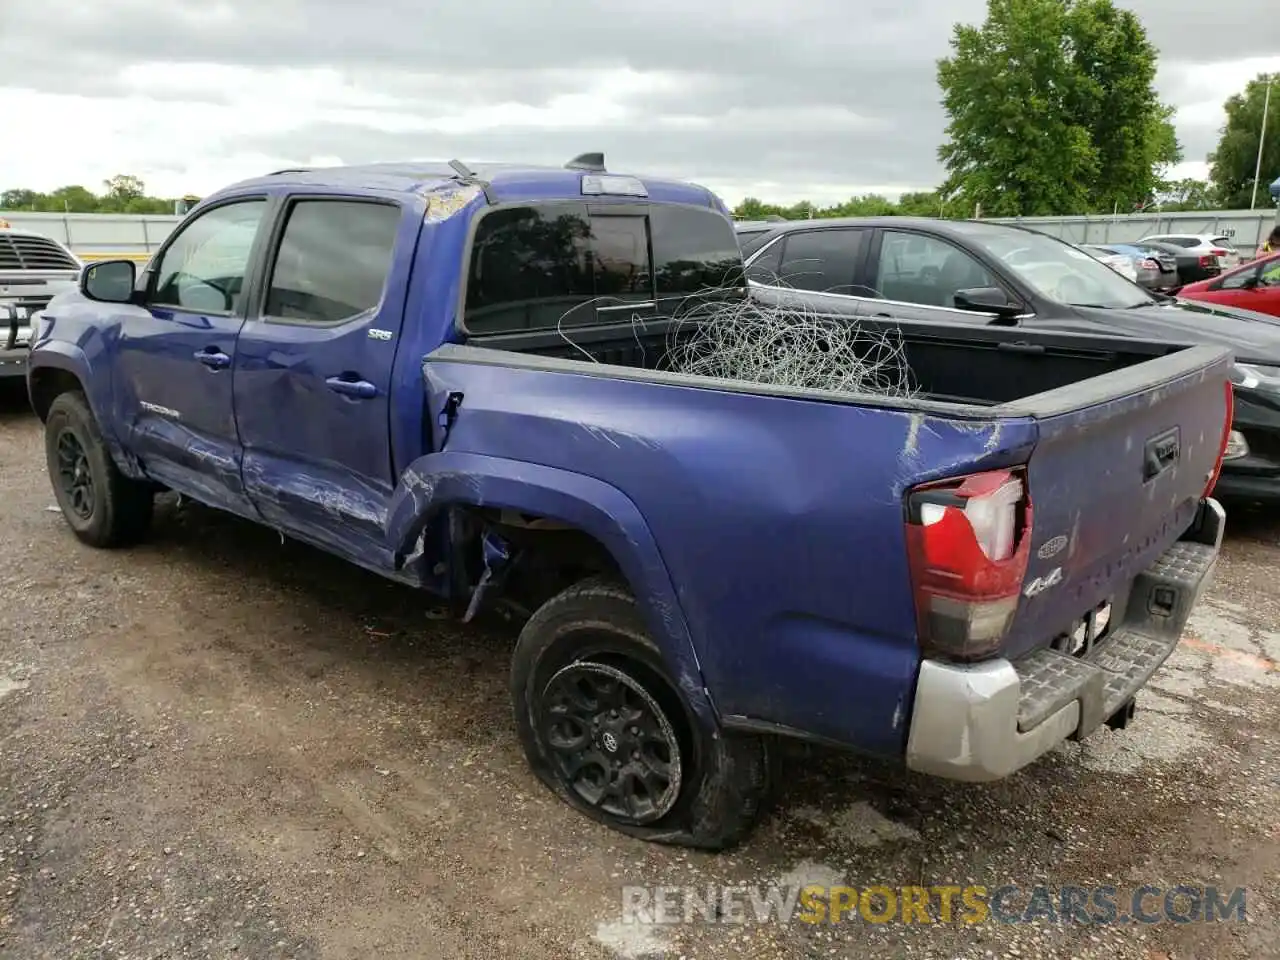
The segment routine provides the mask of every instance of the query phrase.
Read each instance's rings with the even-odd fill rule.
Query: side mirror
[[[1008,320],[1022,313],[1024,309],[1022,304],[1011,301],[1005,291],[998,287],[980,287],[955,291],[954,298],[954,306],[959,309],[992,313],[1002,320]]]
[[[109,303],[128,303],[133,300],[137,274],[135,262],[129,260],[110,260],[91,264],[82,271],[79,284],[80,292],[90,300]]]
[[[1259,279],[1257,271],[1255,270],[1242,279],[1240,288],[1247,290],[1256,290],[1259,284]]]

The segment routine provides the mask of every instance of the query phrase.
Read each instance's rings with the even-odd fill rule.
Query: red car
[[[1280,253],[1273,253],[1242,265],[1213,279],[1199,281],[1182,287],[1178,294],[1182,298],[1240,308],[1280,317]]]

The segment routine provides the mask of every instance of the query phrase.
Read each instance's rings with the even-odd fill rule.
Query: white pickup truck
[[[44,235],[12,228],[0,218],[0,380],[25,375],[34,318],[58,292],[75,289],[83,263],[62,244]]]

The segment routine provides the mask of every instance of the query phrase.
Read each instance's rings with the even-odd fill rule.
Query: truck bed
[[[859,328],[869,334],[865,343],[874,344],[876,336],[887,335],[901,342],[916,401],[949,406],[991,407],[1069,388],[1106,374],[1115,374],[1145,362],[1185,351],[1184,346],[1137,340],[989,327],[962,327],[954,325],[900,324],[859,318]],[[618,368],[668,373],[670,347],[694,332],[689,321],[651,320],[639,325],[628,322],[596,326],[468,338],[468,344],[552,360],[593,361],[611,366],[610,376],[624,375]],[[755,392],[807,394],[812,391],[740,383],[737,387]],[[1172,367],[1144,370],[1132,378],[1135,389],[1152,376],[1163,377]],[[868,394],[857,398],[860,403],[902,405],[902,399]]]

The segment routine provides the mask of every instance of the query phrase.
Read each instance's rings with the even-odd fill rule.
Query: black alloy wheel
[[[681,792],[681,750],[674,726],[660,705],[635,678],[614,666],[590,661],[575,661],[554,674],[542,692],[538,730],[561,782],[584,802],[621,821],[639,825],[659,820],[671,810]]]
[[[59,434],[56,442],[58,469],[58,481],[69,505],[77,518],[85,522],[92,517],[95,506],[95,493],[92,473],[86,452],[79,438],[72,429],[64,429]]]

